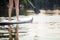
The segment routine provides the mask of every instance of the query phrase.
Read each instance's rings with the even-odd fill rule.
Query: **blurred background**
[[[30,0],[33,4],[34,6],[41,10],[53,10],[57,9],[60,10],[60,0]],[[20,9],[19,14],[22,15],[28,15],[27,10],[33,10],[32,6],[26,1],[28,0],[19,0],[19,11]],[[8,3],[10,1],[6,0],[0,0],[0,17],[3,16],[6,16],[4,17],[8,16],[8,6],[9,8]],[[12,16],[16,15],[15,14],[15,8],[13,8],[13,10],[12,14],[13,12]],[[23,6],[23,10],[21,10],[21,3]],[[14,4],[14,6],[15,6],[15,5]],[[5,15],[3,15],[3,14],[4,14]]]

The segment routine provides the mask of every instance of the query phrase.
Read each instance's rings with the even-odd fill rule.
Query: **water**
[[[60,40],[60,16],[46,16],[42,14],[43,15],[34,15],[33,18],[33,23],[21,24],[19,26],[19,31],[22,32],[20,31],[25,31],[27,33],[19,33],[19,40]],[[0,38],[0,40],[8,40],[6,39]]]

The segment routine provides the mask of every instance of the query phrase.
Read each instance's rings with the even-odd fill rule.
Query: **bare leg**
[[[16,13],[17,21],[19,21],[18,17],[19,19],[19,0],[14,0],[15,2]],[[17,23],[16,28],[15,40],[18,40],[18,25]]]
[[[15,2],[16,13],[17,21],[19,21],[18,17],[19,19],[19,0],[14,0]]]
[[[8,16],[9,14],[9,20],[11,20],[11,17],[13,5],[13,0],[9,0],[9,9],[8,14],[9,12]]]
[[[9,17],[9,21],[11,21],[11,17],[13,5],[13,0],[9,0],[9,8],[8,13]],[[9,33],[9,40],[13,40],[12,36],[12,32],[10,24],[8,29]]]

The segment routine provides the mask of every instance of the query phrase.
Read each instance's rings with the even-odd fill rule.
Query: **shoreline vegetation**
[[[53,10],[42,10],[41,8],[40,13],[47,14],[51,14],[49,15],[56,14],[56,15],[59,14],[60,16],[60,10],[57,9]],[[25,16],[34,14],[34,11],[32,10],[26,10],[19,12],[20,15],[25,15]],[[8,17],[8,11],[7,10],[3,11],[3,9],[0,13],[0,17]],[[12,17],[16,15],[15,13],[15,9],[12,13]],[[21,13],[22,14],[20,14],[20,13]],[[3,14],[4,14],[4,15],[3,16]]]

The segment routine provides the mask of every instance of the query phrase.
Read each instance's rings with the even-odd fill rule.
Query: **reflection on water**
[[[42,14],[42,15],[35,15],[33,16],[33,23],[27,23],[27,24],[19,24],[19,40],[60,40],[60,16],[46,16]],[[3,38],[0,38],[0,40],[8,40],[8,39],[3,39]],[[43,15],[43,16],[42,15]],[[14,25],[13,25],[14,26]],[[3,30],[4,31],[4,30]],[[1,32],[1,31],[0,31]],[[6,32],[6,31],[5,32]]]

